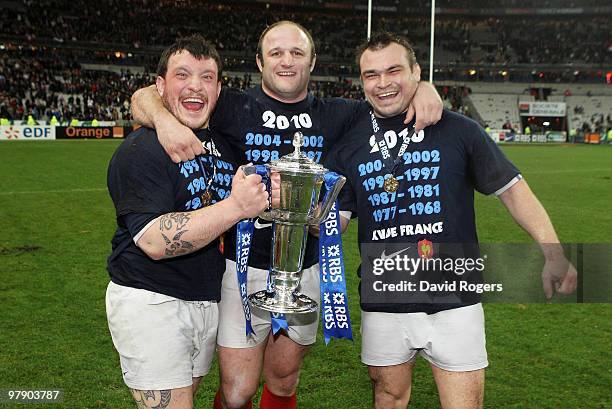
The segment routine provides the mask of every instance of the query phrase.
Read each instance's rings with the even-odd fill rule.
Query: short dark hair
[[[157,70],[157,74],[162,77],[165,77],[167,70],[169,60],[173,55],[182,51],[187,51],[198,60],[204,58],[212,58],[216,63],[218,70],[218,79],[221,80],[223,66],[220,56],[213,44],[208,41],[202,36],[199,34],[195,34],[177,39],[174,44],[171,45],[163,51],[158,64]]]
[[[406,49],[409,66],[412,69],[417,62],[416,59],[415,53],[409,40],[404,37],[385,31],[381,31],[373,34],[368,40],[357,47],[356,52],[356,63],[359,68],[361,57],[366,50],[375,51],[383,49],[390,45],[392,42],[398,44]]]
[[[310,32],[304,27],[300,24],[292,21],[286,20],[282,20],[274,23],[266,27],[261,34],[258,42],[256,54],[258,55],[263,62],[262,46],[263,40],[266,34],[272,29],[282,25],[287,24],[293,25],[305,34],[311,47],[311,63],[316,54],[314,41],[312,36]]]

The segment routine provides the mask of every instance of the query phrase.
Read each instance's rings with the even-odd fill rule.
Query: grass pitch
[[[134,404],[122,380],[118,359],[108,332],[104,308],[104,294],[108,279],[105,267],[114,228],[114,210],[106,190],[106,166],[119,141],[9,141],[0,143],[0,309],[0,389],[63,389],[64,403],[36,405],[51,408],[132,408]],[[489,361],[485,400],[486,408],[610,408],[612,317],[612,306],[608,304],[563,305],[545,304],[485,304]],[[508,146],[503,149],[523,172],[530,185],[549,212],[561,240],[565,242],[610,243],[612,231],[612,149],[608,147],[560,146]],[[358,261],[354,225],[344,239],[355,342],[334,341],[326,348],[320,340],[305,361],[298,396],[298,408],[369,408],[371,400],[370,384],[366,369],[359,361],[359,315],[355,271]],[[478,196],[477,213],[480,241],[485,242],[529,242],[528,238],[513,221],[496,198]],[[415,368],[411,409],[439,408],[435,386],[428,367],[421,359]],[[216,365],[199,388],[195,408],[209,408],[218,385]]]

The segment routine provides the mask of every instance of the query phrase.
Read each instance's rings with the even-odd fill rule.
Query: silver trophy
[[[266,165],[269,175],[279,174],[280,178],[280,205],[274,206],[259,216],[273,222],[272,229],[273,230],[270,275],[273,292],[262,290],[248,296],[249,302],[254,306],[267,311],[278,313],[305,313],[317,310],[317,302],[296,291],[301,279],[304,254],[309,226],[318,225],[326,219],[346,179],[341,176],[327,196],[324,203],[319,206],[319,197],[327,169],[313,161],[300,151],[303,140],[303,133],[297,132],[293,139],[294,152]]]

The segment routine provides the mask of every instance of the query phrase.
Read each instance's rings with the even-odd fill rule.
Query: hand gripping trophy
[[[280,175],[280,204],[264,212],[260,217],[273,223],[270,277],[271,284],[270,288],[249,295],[248,299],[253,306],[275,313],[305,313],[317,310],[317,302],[296,290],[300,283],[308,229],[312,225],[318,225],[326,219],[346,179],[331,172],[313,161],[300,151],[303,140],[303,133],[297,132],[293,139],[294,152],[266,165],[268,175]],[[319,204],[319,199],[326,175],[336,180],[325,196],[323,203]]]

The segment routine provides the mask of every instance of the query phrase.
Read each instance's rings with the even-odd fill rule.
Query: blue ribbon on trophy
[[[333,205],[326,220],[320,224],[319,252],[320,276],[321,308],[323,331],[326,346],[332,338],[353,340],[348,304],[348,297],[346,285],[341,233],[340,218],[337,199]],[[326,196],[341,176],[333,172],[327,172],[324,177],[325,186],[327,190]]]
[[[236,249],[236,270],[241,300],[246,323],[246,335],[247,337],[254,333],[251,322],[251,315],[250,306],[248,302],[247,282],[248,274],[248,264],[254,228],[254,219],[246,219],[239,222],[237,226]],[[262,165],[255,165],[256,173],[262,177],[262,181],[270,192],[270,182],[266,167]]]

